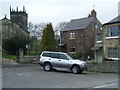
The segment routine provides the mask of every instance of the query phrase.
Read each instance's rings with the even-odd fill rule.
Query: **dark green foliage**
[[[30,39],[28,37],[24,37],[14,36],[14,37],[3,39],[3,46],[2,44],[3,50],[4,50],[9,54],[16,54],[16,53],[21,47],[25,52],[26,50],[26,45],[30,43]]]
[[[53,30],[51,22],[50,24],[46,24],[48,25],[44,28],[43,32],[42,41],[42,47],[43,51],[55,51],[56,47],[55,42],[54,31]]]
[[[72,56],[74,59],[81,59],[83,55],[83,53],[81,52],[79,52]]]
[[[41,45],[41,41],[36,39],[37,38],[33,37],[31,38],[31,42],[28,46],[28,48],[27,52],[28,50],[28,55],[38,55],[42,52]]]

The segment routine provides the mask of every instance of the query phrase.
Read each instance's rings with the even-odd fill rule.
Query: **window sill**
[[[70,40],[75,39],[77,38],[69,38]]]
[[[102,41],[97,41],[97,43],[102,43]]]
[[[119,38],[119,36],[116,36],[112,37],[106,37],[106,39],[115,39]]]
[[[116,60],[120,60],[120,58],[109,58],[107,59]]]
[[[70,52],[68,53],[75,54],[75,52],[74,52]]]

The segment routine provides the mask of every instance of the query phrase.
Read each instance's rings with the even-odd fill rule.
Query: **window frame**
[[[114,37],[119,36],[118,29],[119,29],[119,25],[114,25],[112,26],[107,26],[107,32],[108,32],[107,36],[110,37]]]
[[[71,39],[75,39],[75,32],[70,32],[69,35],[70,40]]]
[[[70,52],[75,52],[75,45],[71,45],[73,46],[70,46]]]
[[[111,58],[118,58],[118,48],[108,48],[108,57]]]

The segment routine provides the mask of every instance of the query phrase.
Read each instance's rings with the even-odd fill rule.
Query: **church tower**
[[[27,30],[28,28],[27,29],[28,23],[28,13],[27,15],[24,5],[23,7],[23,11],[18,11],[18,7],[16,7],[16,12],[13,8],[12,10],[10,5],[10,20],[14,23],[18,24],[22,29]]]

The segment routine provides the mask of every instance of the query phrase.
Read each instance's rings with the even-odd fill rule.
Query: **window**
[[[117,48],[109,48],[108,50],[108,54],[109,58],[118,58],[118,52]]]
[[[100,27],[97,25],[95,25],[96,30],[98,28]]]
[[[71,39],[75,38],[75,33],[71,32],[70,35],[70,37]]]
[[[107,27],[108,33],[108,37],[111,37],[118,36],[118,25],[113,26]]]
[[[101,41],[102,39],[101,34],[99,32],[97,36],[97,41]]]
[[[60,54],[60,58],[59,56],[60,59],[64,59],[68,60],[67,56],[63,54]]]
[[[41,56],[51,57],[51,54],[49,53],[43,53],[43,55]]]
[[[52,53],[51,56],[53,58],[59,58],[59,54],[55,53]]]
[[[71,46],[70,48],[70,52],[75,52],[75,46]]]

